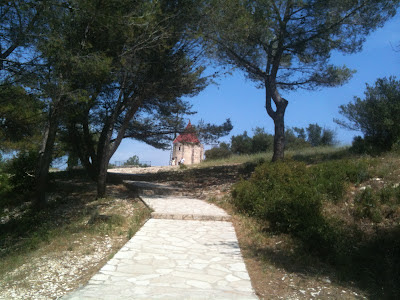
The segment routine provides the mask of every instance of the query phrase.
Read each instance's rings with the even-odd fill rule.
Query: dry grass
[[[268,231],[268,223],[261,223],[257,220],[242,214],[237,213],[231,203],[230,197],[227,193],[224,197],[214,198],[209,198],[210,202],[216,204],[226,210],[233,217],[232,221],[236,231],[240,246],[252,283],[257,295],[261,299],[366,299],[366,294],[352,283],[339,280],[334,269],[303,251],[296,240],[289,235]]]
[[[46,211],[41,212],[39,216],[28,209],[15,219],[11,219],[1,227],[8,230],[1,234],[0,291],[0,298],[26,299],[38,297],[54,299],[87,282],[126,242],[142,225],[149,217],[149,212],[143,203],[122,185],[109,186],[107,198],[95,199],[95,185],[85,180],[77,179],[71,180],[58,180],[53,187],[50,206]]]
[[[337,157],[341,157],[344,155],[348,155],[347,151],[347,147],[312,147],[295,150],[289,150],[285,151],[285,157],[289,159],[303,160],[308,161],[316,162],[324,160],[331,159]],[[211,160],[207,160],[203,161],[200,165],[188,166],[190,168],[204,168],[216,166],[227,165],[233,165],[251,163],[256,163],[262,161],[271,161],[273,153],[271,152],[267,152],[265,153],[261,153],[246,155],[233,155],[227,158]]]
[[[292,156],[292,158],[301,160],[311,164],[333,160],[339,163],[341,158],[360,160],[368,165],[369,179],[360,183],[348,183],[344,197],[336,202],[325,199],[323,203],[323,215],[330,222],[332,229],[344,233],[338,249],[334,250],[325,257],[308,250],[319,245],[305,245],[299,240],[287,234],[272,231],[267,221],[258,220],[242,214],[238,214],[231,204],[230,195],[211,197],[210,201],[222,207],[231,214],[245,261],[256,292],[263,299],[352,299],[367,298],[376,299],[397,297],[400,291],[399,280],[399,262],[400,212],[399,189],[393,189],[400,184],[400,154],[388,153],[379,157],[362,157],[352,156],[341,149],[333,151],[328,149],[322,153],[313,151]],[[359,196],[365,188],[370,189],[375,202],[370,203]]]

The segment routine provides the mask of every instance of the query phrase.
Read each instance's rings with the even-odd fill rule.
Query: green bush
[[[217,147],[215,147],[205,151],[205,155],[207,160],[208,160],[220,159],[229,157],[233,154],[232,153],[228,144],[226,143],[222,143]]]
[[[8,174],[6,174],[0,173],[0,207],[4,207],[4,206],[9,204],[10,200],[10,194],[12,190],[12,187],[10,183],[10,179]]]
[[[13,192],[20,193],[27,193],[33,191],[35,183],[35,178],[34,173],[37,165],[38,159],[38,153],[33,151],[28,152],[20,152],[17,156],[10,160],[5,168],[5,173],[8,173],[10,176],[10,183],[13,189]]]
[[[398,187],[386,187],[382,188],[379,192],[379,195],[380,203],[383,204],[395,205],[396,207],[399,203],[400,205],[400,186],[396,186]]]
[[[360,193],[356,195],[355,202],[356,207],[355,208],[355,216],[359,218],[367,218],[374,222],[378,223],[382,221],[382,216],[379,207],[379,202],[380,198],[378,194],[373,191],[370,187],[368,187]]]
[[[383,187],[379,192],[379,199],[381,204],[388,204],[392,202],[395,197],[395,189],[391,187]]]
[[[247,181],[242,180],[233,187],[232,195],[234,204],[240,211],[263,220],[268,220],[273,228],[278,231],[293,233],[298,236],[305,235],[310,235],[309,230],[320,225],[322,220],[321,213],[321,204],[318,193],[313,186],[312,178],[305,164],[297,162],[277,162],[273,163],[265,163],[256,168],[250,179]]]
[[[354,137],[351,148],[348,150],[352,153],[357,154],[372,154],[370,155],[376,154],[376,150],[374,149],[373,144],[372,144],[360,136],[355,136],[357,137]]]
[[[340,161],[332,161],[321,163],[311,168],[312,174],[315,180],[315,184],[318,191],[329,199],[335,202],[342,200],[346,190],[348,182],[356,183],[360,183],[369,178],[368,169],[368,164],[364,161],[338,160]]]
[[[400,204],[400,186],[399,186],[395,188],[394,189],[394,193],[397,205],[398,204]]]

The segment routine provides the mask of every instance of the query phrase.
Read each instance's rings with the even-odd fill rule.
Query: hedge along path
[[[237,238],[228,214],[220,208],[201,200],[171,195],[171,187],[148,183],[127,182],[128,185],[145,194],[165,194],[160,196],[150,195],[141,196],[144,202],[153,209],[152,217],[98,273],[91,278],[87,285],[70,294],[63,298],[71,300],[80,299],[258,299],[255,294],[241,254]]]

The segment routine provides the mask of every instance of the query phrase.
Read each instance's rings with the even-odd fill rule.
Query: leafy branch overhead
[[[185,133],[187,122],[180,114],[174,117],[169,116],[165,117],[158,115],[156,118],[144,118],[139,120],[135,118],[131,123],[126,132],[125,138],[133,138],[144,142],[158,149],[170,149],[172,141],[180,134]],[[202,121],[192,127],[193,132],[195,132],[201,143],[208,144],[215,143],[220,138],[229,134],[233,127],[229,118],[225,122],[220,125],[213,124]]]

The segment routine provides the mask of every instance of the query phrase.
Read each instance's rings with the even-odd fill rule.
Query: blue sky
[[[368,36],[361,52],[351,55],[343,55],[339,53],[333,53],[331,62],[336,65],[344,65],[357,71],[349,82],[341,87],[331,88],[326,88],[316,91],[297,90],[283,95],[289,102],[285,117],[286,127],[306,127],[311,123],[317,123],[322,126],[336,131],[337,137],[341,144],[350,145],[353,137],[359,133],[343,129],[333,122],[333,118],[340,118],[338,111],[340,105],[349,103],[356,96],[363,97],[366,83],[373,85],[377,78],[394,75],[400,78],[400,52],[394,50],[400,43],[400,13],[382,27]],[[231,135],[241,134],[246,130],[251,134],[252,129],[256,127],[264,127],[267,132],[273,133],[273,123],[267,114],[264,107],[265,99],[265,90],[257,89],[251,81],[245,79],[242,73],[238,71],[231,76],[220,78],[217,85],[208,86],[204,91],[197,96],[189,99],[198,113],[190,118],[195,125],[201,118],[206,122],[220,124],[230,117],[234,127],[230,135],[220,141],[229,141]],[[141,161],[151,161],[153,166],[168,165],[170,152],[155,149],[145,144],[131,140],[124,140],[110,162],[123,161],[134,155],[138,155]]]

